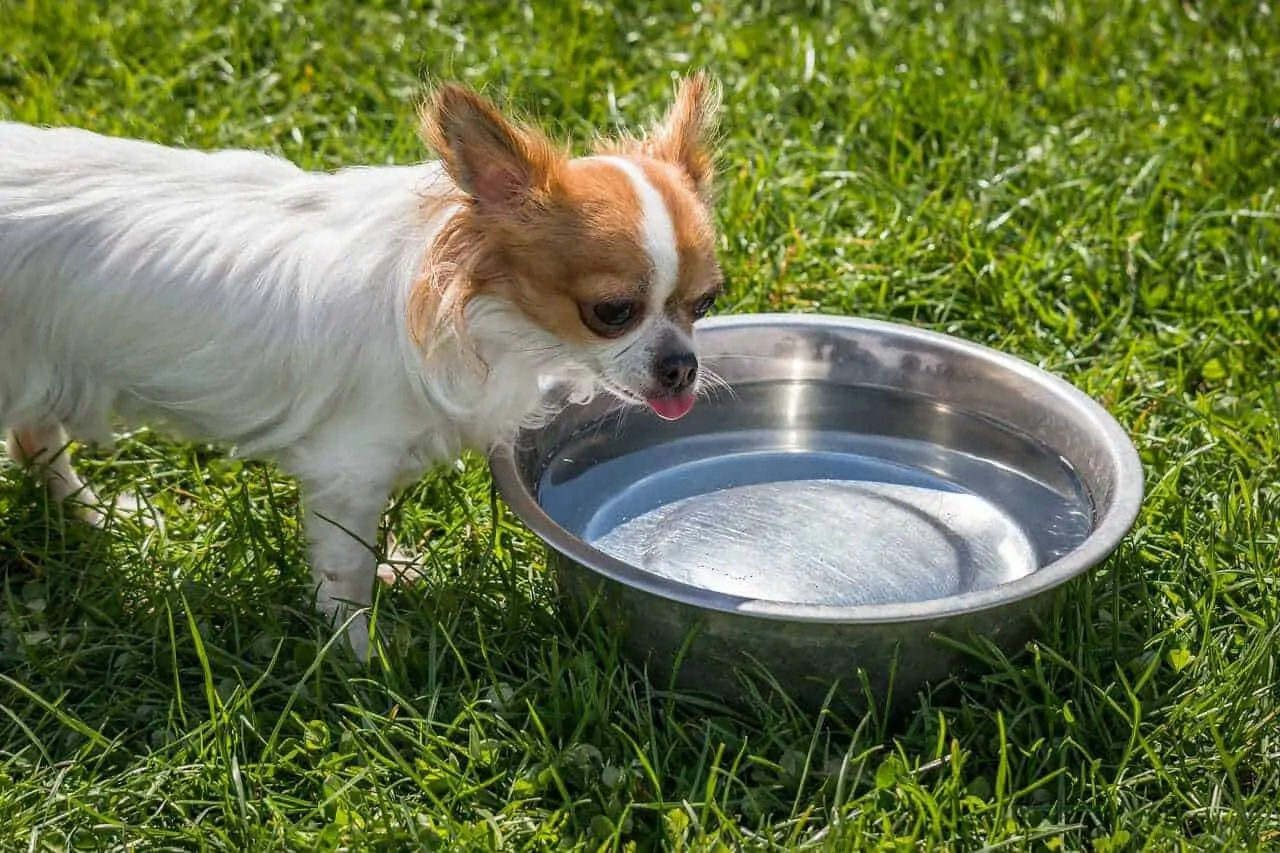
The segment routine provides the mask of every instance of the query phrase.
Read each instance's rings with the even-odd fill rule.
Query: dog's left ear
[[[440,154],[451,177],[474,202],[481,213],[508,214],[517,212],[528,202],[547,192],[554,182],[560,159],[550,141],[537,131],[513,125],[489,102],[467,88],[454,84],[446,84],[438,89],[429,105],[423,110],[421,132],[424,140]]]
[[[674,102],[661,122],[650,132],[646,145],[651,155],[680,167],[691,179],[699,195],[710,199],[715,170],[713,140],[717,128],[721,99],[719,87],[706,72],[699,71],[684,79],[679,85]]]

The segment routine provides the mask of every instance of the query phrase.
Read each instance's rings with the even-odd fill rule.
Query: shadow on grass
[[[697,825],[751,826],[804,817],[815,801],[843,809],[910,796],[947,776],[982,800],[1018,800],[1056,829],[1072,761],[1125,766],[1141,721],[1158,716],[1185,690],[1185,680],[1155,648],[1135,658],[1160,614],[1139,574],[1138,547],[1126,545],[1102,570],[1067,587],[1029,645],[1006,653],[987,643],[965,645],[969,671],[888,707],[872,701],[861,714],[832,699],[816,713],[793,702],[767,672],[738,672],[741,694],[730,701],[673,688],[624,656],[615,624],[596,612],[579,621],[555,606],[531,539],[472,509],[438,542],[426,541],[427,577],[413,586],[381,590],[375,608],[385,654],[366,667],[354,660],[306,605],[307,578],[287,500],[252,505],[249,490],[228,490],[204,523],[162,543],[124,526],[100,533],[63,521],[29,485],[7,485],[0,493],[0,567],[4,571],[0,632],[0,756],[10,777],[76,765],[98,778],[151,766],[205,766],[213,774],[247,773],[249,790],[289,794],[291,821],[337,826],[325,803],[346,802],[332,786],[376,779],[385,792],[440,816],[442,838],[453,838],[479,804],[494,811],[534,800],[579,837],[666,840]],[[196,788],[207,798],[223,783],[206,779]]]

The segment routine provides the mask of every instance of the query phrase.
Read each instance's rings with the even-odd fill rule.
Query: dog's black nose
[[[696,378],[698,367],[698,361],[692,352],[681,352],[665,356],[655,366],[655,377],[659,382],[664,390],[673,393],[678,393],[688,390]]]

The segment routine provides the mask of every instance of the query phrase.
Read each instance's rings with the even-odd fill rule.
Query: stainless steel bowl
[[[1136,519],[1144,490],[1141,464],[1125,432],[1104,409],[1069,384],[1019,359],[944,335],[882,322],[805,314],[714,317],[697,326],[702,363],[728,382],[677,423],[603,399],[565,409],[553,421],[492,454],[492,472],[509,507],[548,545],[549,562],[569,602],[581,610],[603,606],[622,634],[623,648],[656,677],[732,699],[743,690],[738,671],[767,672],[794,700],[812,708],[831,692],[853,704],[904,699],[963,670],[971,658],[938,639],[988,638],[1009,651],[1025,642],[1055,589],[1102,561],[1115,549]]]

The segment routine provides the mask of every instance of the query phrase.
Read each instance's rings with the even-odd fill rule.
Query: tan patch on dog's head
[[[459,318],[468,301],[481,292],[501,295],[536,324],[568,344],[589,345],[618,338],[639,327],[656,308],[650,304],[654,265],[651,242],[652,197],[647,206],[632,177],[607,157],[570,159],[538,131],[509,122],[490,102],[459,86],[445,86],[438,91],[423,117],[423,138],[437,150],[460,192],[464,210],[443,229],[429,255],[428,267],[410,299],[410,326],[419,344],[428,344],[432,332],[446,316]],[[679,272],[674,289],[659,310],[690,323],[696,306],[720,287],[709,204],[713,167],[706,143],[717,98],[707,77],[699,74],[682,84],[668,116],[643,140],[605,144],[600,151],[629,159],[656,193],[674,234]]]
[[[649,259],[640,237],[641,205],[625,176],[605,162],[579,158],[566,164],[558,184],[534,217],[490,256],[493,266],[485,286],[498,290],[542,326],[564,341],[588,342],[601,337],[599,328],[589,325],[592,307],[607,302],[643,302],[648,284]],[[634,313],[629,327],[642,320],[642,312]]]

